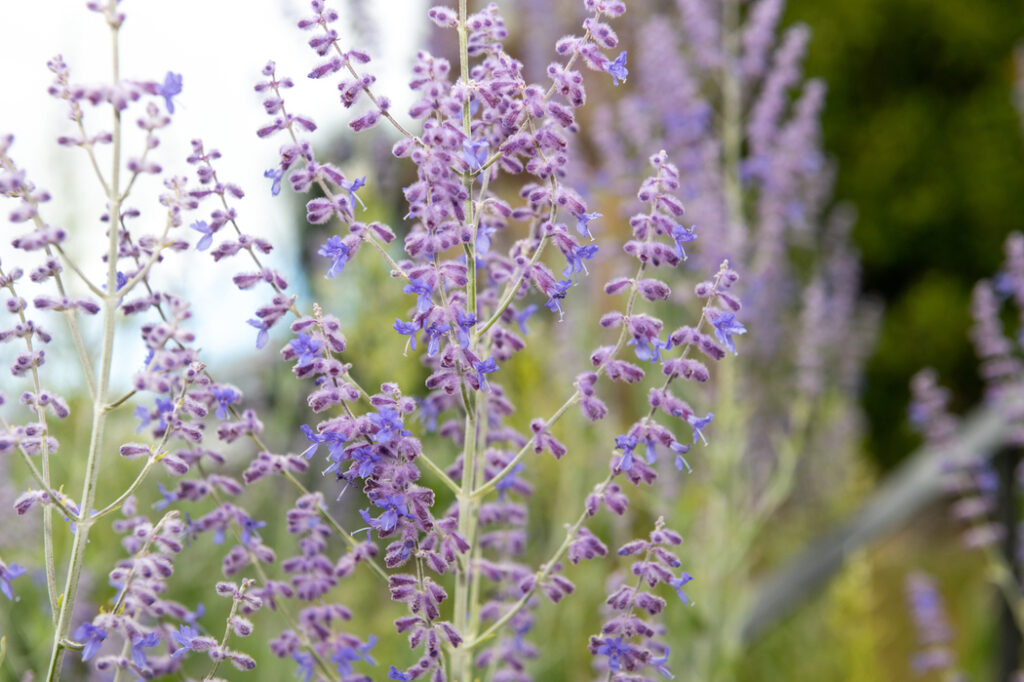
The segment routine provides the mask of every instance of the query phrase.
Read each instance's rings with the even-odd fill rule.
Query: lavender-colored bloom
[[[386,511],[378,518],[374,518],[369,515],[369,509],[360,509],[360,514],[366,523],[371,527],[377,529],[379,533],[388,533],[395,528],[400,516],[411,517],[402,495],[391,495],[374,501],[374,505]]]
[[[84,622],[74,631],[74,639],[83,645],[82,654],[82,660],[87,661],[91,658],[98,652],[107,636],[107,631],[101,627],[98,627],[89,622]]]
[[[254,540],[259,543],[261,539],[258,530],[266,526],[266,522],[262,521],[258,521],[246,515],[241,518],[240,524],[242,529],[241,538],[243,544],[248,545]]]
[[[196,221],[190,225],[190,228],[198,232],[203,235],[197,243],[195,248],[199,251],[205,251],[212,243],[213,235],[213,231],[205,221]]]
[[[664,653],[661,657],[656,658],[652,658],[650,662],[661,675],[668,679],[672,679],[675,677],[667,667],[667,663],[670,652],[670,648],[666,646]]]
[[[396,439],[406,436],[411,435],[410,432],[404,429],[401,417],[397,411],[391,408],[383,407],[376,413],[371,413],[367,416],[371,423],[378,429],[373,437],[374,441],[380,444],[389,443]]]
[[[416,334],[419,330],[419,326],[411,322],[406,322],[398,318],[396,318],[393,328],[400,334],[410,336],[410,344],[412,349],[416,349]]]
[[[463,142],[463,159],[472,171],[480,170],[487,159],[489,150],[489,144],[486,140],[471,141],[467,140]]]
[[[477,322],[477,316],[473,313],[468,314],[460,310],[457,313],[457,334],[461,348],[469,348],[470,340],[469,332]]]
[[[174,660],[182,657],[188,653],[192,648],[193,640],[200,636],[198,629],[192,626],[183,624],[179,626],[179,630],[171,633],[173,641],[180,647],[171,655]]]
[[[273,196],[279,196],[281,189],[281,184],[284,174],[284,169],[269,169],[264,172],[264,177],[272,180],[271,192]]]
[[[684,572],[677,578],[673,578],[669,583],[676,591],[678,597],[684,604],[691,605],[691,601],[682,588],[691,581],[693,580],[693,576],[686,572]]]
[[[407,294],[415,294],[418,296],[417,305],[417,310],[421,313],[428,312],[433,306],[432,301],[433,287],[427,282],[421,279],[413,278],[403,288],[403,292]]]
[[[173,114],[175,110],[174,104],[172,98],[182,92],[183,79],[181,74],[176,74],[172,72],[168,71],[162,84],[158,86],[158,94],[164,97],[166,107],[168,112]]]
[[[265,320],[255,319],[247,319],[247,324],[258,330],[258,333],[256,343],[256,348],[261,349],[266,345],[269,339],[269,325]]]
[[[157,485],[159,491],[162,499],[157,501],[153,506],[156,510],[160,511],[178,499],[176,493],[167,490],[163,483],[158,482]]]
[[[354,207],[358,203],[366,211],[366,206],[362,200],[354,193],[367,184],[366,183],[366,175],[350,182],[342,182],[341,187],[348,192],[350,202],[350,206]]]
[[[621,668],[621,656],[629,655],[630,651],[629,646],[623,643],[622,637],[605,638],[603,642],[597,649],[597,654],[607,656],[609,668],[615,673]]]
[[[10,600],[14,600],[15,596],[11,586],[10,581],[25,574],[26,570],[21,565],[13,563],[6,566],[0,561],[0,591]]]
[[[726,312],[718,312],[711,321],[715,331],[715,335],[732,353],[738,354],[732,336],[736,334],[745,334],[747,330],[741,323],[737,321],[734,313]]]
[[[315,662],[313,658],[309,653],[303,652],[293,652],[292,657],[298,665],[296,672],[296,676],[301,676],[306,682],[310,682],[313,675]]]
[[[375,661],[369,654],[376,644],[379,639],[375,636],[371,635],[366,643],[355,646],[341,645],[330,658],[331,662],[336,663],[339,674],[346,676],[352,674],[352,663],[362,660],[366,662],[370,665],[375,665]]]
[[[620,81],[625,82],[628,76],[628,69],[626,68],[627,52],[623,51],[615,60],[605,64],[604,69],[612,76],[614,85],[618,86]]]
[[[616,449],[624,451],[618,467],[620,471],[627,471],[631,469],[633,465],[634,450],[638,442],[637,436],[622,434],[615,438]]]
[[[401,671],[392,665],[389,669],[388,675],[388,679],[400,682],[410,682],[413,678],[410,674]]]
[[[682,456],[690,450],[690,446],[674,441],[669,448],[676,453],[675,465],[678,471],[683,471],[684,466],[687,471],[692,473],[692,470],[687,460]]]
[[[588,213],[583,212],[575,216],[577,220],[576,228],[580,235],[588,237],[593,241],[594,238],[589,228],[589,222],[595,219],[603,216],[603,214],[598,212]]]
[[[326,275],[327,278],[333,278],[343,271],[349,257],[349,248],[337,234],[330,237],[327,241],[318,251],[318,255],[327,258],[331,260],[331,265]]]
[[[148,668],[148,663],[147,656],[144,649],[156,646],[160,641],[160,637],[158,633],[154,631],[147,634],[145,636],[137,635],[132,636],[131,641],[131,657],[136,666],[140,668]]]
[[[321,354],[323,342],[308,335],[303,333],[299,333],[296,339],[290,340],[289,345],[290,349],[298,355],[297,366],[302,367],[311,363]]]
[[[450,329],[450,325],[446,323],[442,324],[435,323],[429,326],[426,330],[428,338],[428,356],[434,356],[439,352],[441,339]]]
[[[560,320],[564,319],[564,313],[560,301],[564,299],[568,290],[572,285],[572,280],[568,279],[564,279],[558,281],[549,295],[549,298],[545,305],[549,310],[558,312],[560,316]]]
[[[499,368],[493,356],[483,361],[479,361],[474,364],[474,368],[477,373],[477,378],[480,385],[483,390],[489,390],[489,384],[485,376],[485,374],[496,372]]]
[[[592,244],[576,247],[570,255],[566,255],[568,266],[561,272],[564,276],[569,277],[574,274],[581,272],[589,274],[584,261],[592,259],[598,252],[599,248],[597,245]]]
[[[530,304],[515,314],[515,320],[522,334],[526,335],[528,332],[526,325],[526,321],[538,310],[538,306],[535,304]]]
[[[228,386],[213,389],[214,396],[218,404],[215,414],[217,418],[223,420],[229,417],[228,407],[239,399],[242,395],[232,387]]]
[[[703,418],[699,418],[695,415],[691,415],[687,420],[693,430],[694,444],[699,440],[697,439],[703,440],[706,446],[707,441],[702,431],[714,418],[714,414],[710,412]]]
[[[696,225],[692,225],[688,230],[681,225],[677,224],[672,229],[671,235],[676,247],[676,255],[681,259],[685,260],[687,256],[682,244],[694,241],[697,237],[695,233]]]

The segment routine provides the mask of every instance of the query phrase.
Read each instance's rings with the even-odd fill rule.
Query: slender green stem
[[[457,495],[461,493],[461,489],[459,485],[454,482],[430,457],[423,453],[417,459],[427,465],[430,470],[441,479],[442,483]]]

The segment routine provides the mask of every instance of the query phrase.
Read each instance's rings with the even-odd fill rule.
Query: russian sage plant
[[[588,90],[607,91],[630,76],[612,23],[626,11],[621,0],[584,0],[587,16],[576,32],[555,42],[544,82],[528,83],[521,63],[505,51],[506,25],[494,4],[471,13],[467,3],[430,9],[429,18],[458,49],[459,66],[423,51],[417,55],[410,84],[415,96],[409,127],[396,120],[370,69],[371,57],[338,34],[338,12],[317,0],[298,24],[314,53],[307,77],[330,90],[353,133],[385,124],[398,135],[392,162],[413,171],[399,225],[362,221],[366,183],[319,156],[312,136],[318,125],[286,100],[295,81],[269,61],[255,83],[268,119],[255,134],[277,148],[263,191],[306,195],[306,219],[323,230],[316,266],[326,278],[342,281],[355,259],[384,259],[393,287],[408,296],[407,314],[386,321],[395,357],[425,366],[426,384],[401,386],[384,371],[371,389],[355,378],[380,372],[347,353],[346,320],[293,293],[270,259],[272,246],[244,216],[243,189],[217,174],[220,153],[197,139],[180,155],[192,169],[187,177],[163,171],[176,152],[158,146],[187,78],[174,72],[149,81],[123,78],[118,41],[126,16],[115,1],[87,3],[109,26],[115,62],[109,83],[81,86],[60,56],[51,60],[51,93],[69,113],[58,143],[88,157],[106,204],[102,255],[81,257],[65,248],[66,232],[46,218],[50,198],[14,160],[11,135],[0,140],[0,189],[12,202],[10,222],[25,227],[12,242],[20,255],[0,270],[11,320],[0,336],[21,348],[11,368],[23,408],[1,426],[0,452],[20,458],[33,484],[12,503],[18,515],[42,513],[41,548],[32,556],[44,573],[53,628],[43,680],[57,680],[79,659],[101,674],[216,678],[227,666],[250,671],[269,655],[286,658],[305,680],[527,680],[529,661],[541,652],[528,641],[540,595],[558,603],[575,590],[567,564],[608,556],[608,546],[587,524],[603,510],[626,515],[630,488],[652,485],[661,470],[688,471],[687,452],[705,438],[714,417],[681,397],[711,379],[745,332],[734,271],[725,259],[705,263],[692,297],[673,295],[669,282],[704,241],[682,223],[685,176],[656,144],[634,180],[636,205],[624,245],[603,237],[610,223],[583,198],[584,178],[573,175],[573,148]],[[280,354],[307,394],[308,420],[296,433],[270,434],[241,391],[205,362],[190,322],[190,302],[159,287],[152,273],[184,250],[233,264],[234,286],[263,296],[248,323],[263,354],[285,334]],[[670,516],[616,550],[630,568],[601,596],[609,614],[588,641],[564,644],[589,648],[599,675],[619,681],[671,676],[670,638],[659,621],[668,597],[690,603],[680,537]],[[560,407],[519,427],[505,369],[529,340],[528,323],[567,326],[601,340],[579,370]],[[527,515],[538,456],[581,461],[573,473],[594,478],[583,507],[565,510],[565,534],[538,564],[528,552]],[[88,440],[56,440],[54,421],[68,417],[71,403],[47,387],[51,333],[57,327],[79,362],[91,420]],[[214,623],[199,604],[175,601],[175,565],[182,560],[219,566],[224,579],[206,587],[224,600],[227,617]],[[631,264],[603,286],[613,304],[597,321],[583,319],[580,283],[605,253],[622,249]],[[587,420],[614,420],[620,433],[599,452],[571,452],[558,435],[559,420],[577,406]],[[343,603],[357,571],[396,605],[393,629],[375,632]],[[148,354],[123,394],[111,388],[124,316],[135,318]],[[601,399],[609,382],[634,383],[650,382],[646,406],[632,423]],[[89,534],[108,523],[122,537],[124,557],[111,566],[96,566]],[[293,491],[276,518],[252,515],[248,503],[277,478]],[[380,639],[406,639],[410,654],[378,664],[371,653]],[[82,579],[105,574],[111,588],[83,614]],[[136,184],[162,181],[161,208],[132,206]],[[27,566],[0,562],[0,591],[11,600]],[[680,302],[692,318],[671,332],[661,319]],[[258,610],[266,626],[264,646],[248,643]],[[283,523],[291,539],[272,546],[268,527]],[[125,469],[134,479],[121,491],[105,484]],[[137,441],[116,438],[124,422],[137,425]],[[82,326],[83,315],[103,320],[95,338]],[[150,478],[160,468],[178,479],[170,488]],[[346,515],[342,499],[360,498],[358,516]],[[129,124],[143,132],[137,148],[124,133]],[[159,489],[152,513],[138,504]],[[295,453],[268,445],[300,441]],[[204,535],[224,549],[210,557]],[[54,458],[85,465],[63,467],[55,474]]]

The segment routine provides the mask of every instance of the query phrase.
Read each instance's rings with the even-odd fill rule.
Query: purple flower
[[[374,501],[374,505],[386,511],[378,518],[374,518],[369,515],[369,509],[360,509],[360,514],[366,523],[380,533],[388,533],[396,527],[400,515],[412,518],[405,503],[403,496],[399,495],[390,495]]]
[[[682,244],[694,241],[697,237],[695,233],[696,225],[692,225],[688,230],[678,223],[672,229],[671,235],[675,243],[676,249],[676,255],[681,259],[685,260],[687,256]]]
[[[217,418],[223,420],[228,418],[228,407],[240,398],[241,394],[231,386],[224,386],[213,389],[213,393],[218,405],[215,414]]]
[[[468,314],[460,310],[457,313],[457,333],[460,345],[464,349],[469,347],[470,342],[469,331],[477,322],[477,316],[473,313]]]
[[[157,501],[153,506],[157,511],[160,511],[178,499],[177,494],[169,491],[166,488],[161,482],[157,482],[157,486],[162,498],[163,499]]]
[[[318,251],[318,255],[331,259],[331,265],[326,275],[327,278],[333,278],[343,271],[349,257],[349,248],[339,236],[335,235],[330,237],[327,241]]]
[[[348,192],[350,200],[350,204],[353,208],[358,203],[366,211],[366,206],[360,198],[354,193],[366,184],[366,175],[351,182],[342,182],[341,187]]]
[[[403,424],[400,416],[398,412],[392,408],[382,407],[379,412],[366,415],[371,423],[378,429],[373,437],[374,441],[380,444],[389,443],[396,439],[412,434],[403,428]]]
[[[179,626],[179,631],[171,633],[172,638],[179,648],[171,655],[172,659],[177,659],[183,657],[186,653],[192,649],[193,640],[200,636],[197,628],[184,624]]]
[[[413,278],[403,288],[403,292],[407,294],[418,294],[417,309],[420,313],[428,312],[433,306],[432,301],[433,287],[427,282],[421,279]]]
[[[675,588],[677,595],[683,603],[689,605],[692,603],[682,588],[691,581],[693,580],[693,576],[686,572],[684,572],[677,578],[673,578],[669,583],[671,587]]]
[[[440,343],[442,336],[450,330],[450,325],[446,323],[442,324],[434,323],[425,330],[428,336],[428,356],[434,356],[440,351]]]
[[[74,631],[74,639],[83,644],[82,655],[82,660],[87,661],[98,652],[107,636],[107,631],[100,627],[95,626],[89,622],[84,622]]]
[[[264,177],[267,178],[272,179],[272,184],[271,191],[273,196],[279,195],[281,190],[281,184],[284,173],[284,169],[269,169],[264,172]]]
[[[670,648],[666,646],[663,656],[659,658],[652,658],[650,662],[660,674],[668,679],[672,679],[675,677],[667,667],[667,663],[670,651]]]
[[[398,318],[396,318],[393,328],[400,334],[410,336],[410,344],[412,349],[416,349],[416,336],[415,336],[419,329],[418,325],[411,322],[406,322]]]
[[[568,265],[562,272],[564,276],[569,277],[573,274],[581,272],[589,274],[584,261],[592,259],[599,252],[599,247],[593,244],[576,247],[571,254],[566,256]]]
[[[182,75],[168,71],[162,84],[157,87],[158,94],[164,97],[166,107],[168,112],[173,114],[175,109],[172,98],[182,92]]]
[[[622,637],[615,638],[606,638],[597,650],[597,654],[607,656],[609,660],[608,663],[609,667],[613,672],[617,672],[621,666],[621,657],[630,653],[628,645],[623,644]]]
[[[247,319],[247,324],[257,329],[258,333],[256,343],[257,349],[261,349],[265,346],[269,339],[269,326],[266,321],[257,319]]]
[[[521,311],[514,315],[517,324],[522,334],[526,335],[528,332],[526,325],[526,321],[535,313],[538,308],[537,304],[530,304]]]
[[[25,574],[26,570],[21,565],[13,563],[7,566],[0,562],[0,591],[10,600],[14,600],[15,596],[10,584],[10,581]]]
[[[483,361],[479,361],[474,364],[474,368],[477,372],[477,378],[480,385],[483,390],[489,390],[489,383],[484,375],[490,373],[496,372],[499,368],[493,356],[492,356]]]
[[[620,471],[627,471],[631,469],[633,464],[634,450],[638,442],[637,436],[622,434],[615,438],[616,449],[624,451],[618,467]]]
[[[191,224],[190,228],[204,235],[197,243],[195,248],[199,251],[204,251],[211,245],[213,237],[213,231],[205,221],[198,221]]]
[[[292,657],[298,665],[296,675],[301,676],[307,682],[311,680],[313,673],[314,661],[313,657],[309,653],[301,652],[293,652]]]
[[[352,675],[352,669],[351,664],[358,661],[363,660],[371,665],[375,665],[375,661],[370,657],[368,652],[374,647],[377,641],[376,637],[371,635],[366,644],[360,644],[355,647],[346,645],[341,645],[330,658],[331,662],[336,663],[338,673],[344,676]]]
[[[714,317],[712,324],[715,330],[715,335],[732,353],[737,354],[736,348],[731,335],[738,334],[745,334],[747,330],[741,323],[737,321],[734,313],[726,312],[718,312]]]
[[[304,333],[299,333],[297,338],[289,341],[289,347],[298,357],[297,367],[302,367],[311,363],[320,355],[323,344],[323,342]]]
[[[588,225],[590,221],[603,216],[603,214],[598,212],[590,213],[583,212],[575,216],[577,220],[576,228],[580,235],[588,237],[593,241],[594,238],[589,229]]]
[[[251,540],[258,542],[262,541],[257,530],[266,526],[266,522],[255,520],[248,516],[243,516],[240,523],[242,529],[241,540],[244,545],[249,545]]]
[[[614,61],[605,63],[604,70],[609,73],[613,79],[613,84],[617,86],[620,81],[625,82],[628,75],[628,71],[626,67],[627,54],[624,50]]]
[[[464,151],[463,158],[469,167],[470,170],[475,171],[482,169],[484,163],[486,162],[489,150],[489,143],[483,140],[477,141],[465,140],[463,144]]]
[[[699,418],[695,415],[691,415],[687,420],[693,429],[694,444],[699,440],[697,439],[703,440],[706,446],[707,441],[702,431],[714,418],[714,414],[710,412],[703,418]]]
[[[687,472],[693,472],[683,455],[690,450],[690,446],[682,444],[674,440],[670,447],[676,454],[675,465],[678,471],[682,471],[685,465]]]
[[[160,635],[155,631],[143,636],[137,634],[132,636],[131,641],[131,654],[132,660],[138,668],[148,668],[148,661],[144,648],[150,648],[156,646],[160,641]]]
[[[393,665],[389,667],[388,679],[400,682],[411,682],[412,676],[407,673],[400,671]]]
[[[517,481],[518,474],[522,472],[525,468],[524,464],[520,462],[505,476],[495,484],[495,488],[498,492],[499,499],[503,499],[507,491],[515,485]]]
[[[564,319],[564,313],[560,301],[564,299],[568,290],[572,285],[571,279],[564,279],[558,281],[549,296],[549,298],[545,305],[549,310],[559,312],[560,320]]]

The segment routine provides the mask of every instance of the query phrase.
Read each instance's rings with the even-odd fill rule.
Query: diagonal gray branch
[[[927,505],[941,498],[945,489],[944,474],[951,465],[962,464],[979,457],[990,458],[1004,443],[1010,427],[999,409],[987,407],[979,409],[961,422],[956,441],[946,449],[922,448],[911,455],[903,465],[885,479],[877,489],[851,517],[806,547],[801,553],[763,581],[743,629],[743,640],[749,642],[754,640],[829,582],[842,567],[847,556],[877,539],[897,529]]]

